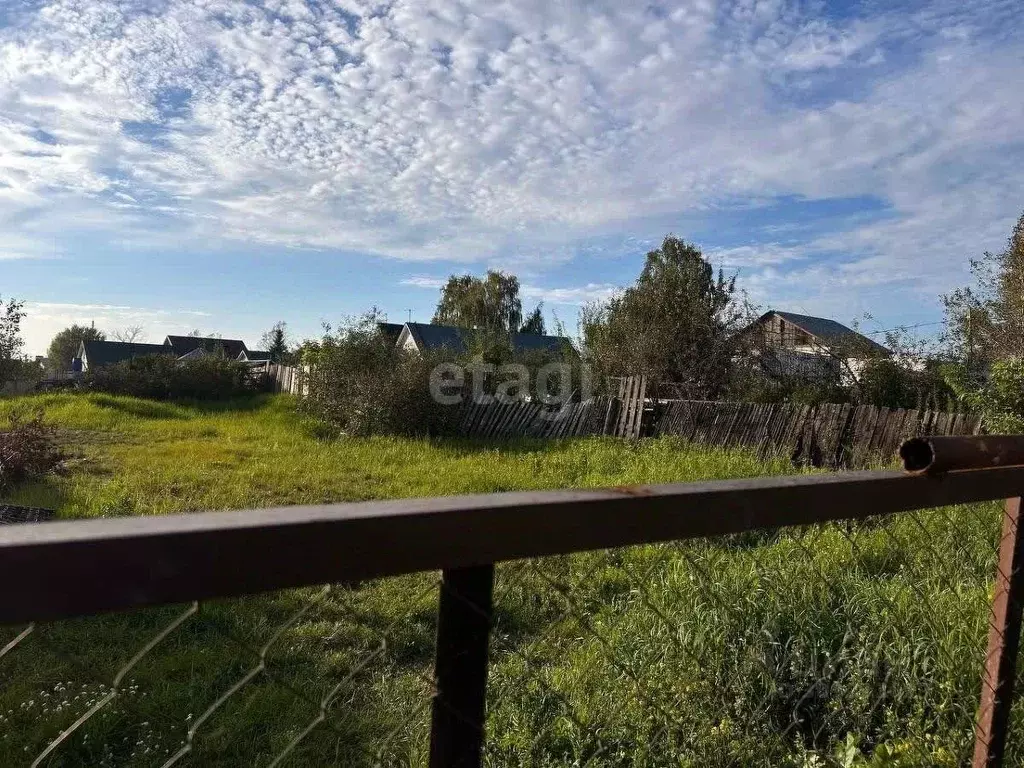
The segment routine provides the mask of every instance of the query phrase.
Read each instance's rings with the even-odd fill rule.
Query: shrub
[[[320,342],[308,344],[303,352],[303,364],[310,366],[307,378],[308,389],[301,406],[307,414],[330,426],[334,431],[349,435],[391,434],[404,435],[431,435],[446,432],[456,409],[439,404],[430,395],[430,373],[438,359],[407,354],[394,349],[393,342],[380,333],[376,326],[377,316],[369,312],[332,333],[329,328]]]
[[[950,386],[969,407],[982,414],[986,430],[991,434],[1002,433],[1021,434],[1024,430],[1024,360],[1016,357],[992,363],[985,379],[981,380],[964,366],[948,366],[945,372]]]
[[[63,461],[63,453],[57,445],[54,428],[44,423],[42,409],[31,412],[23,408],[12,410],[9,416],[9,428],[0,432],[0,491],[4,491],[17,482],[45,474],[59,467]]]
[[[373,311],[348,322],[333,333],[329,327],[320,342],[305,344],[302,363],[309,368],[306,376],[307,392],[301,406],[307,414],[329,425],[337,432],[349,435],[389,434],[394,435],[436,435],[450,433],[462,410],[455,404],[441,404],[431,394],[431,373],[442,363],[457,363],[465,372],[460,386],[449,378],[443,389],[446,397],[460,392],[464,403],[473,396],[474,375],[483,392],[505,396],[544,396],[550,392],[538,392],[537,372],[548,362],[576,363],[573,376],[563,378],[564,369],[553,372],[545,381],[550,391],[567,397],[577,385],[574,379],[579,360],[574,350],[515,352],[505,332],[466,332],[462,338],[468,349],[413,353],[395,348],[395,343],[378,329],[379,316]],[[501,366],[515,363],[515,372],[502,370]]]
[[[179,360],[163,355],[151,355],[124,361],[88,371],[85,387],[95,391],[159,400],[179,399],[222,400],[268,391],[269,381],[264,374],[256,374],[244,363],[213,357],[203,357],[192,360]]]

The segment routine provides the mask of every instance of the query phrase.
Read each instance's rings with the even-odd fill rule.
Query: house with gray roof
[[[891,356],[891,350],[857,331],[831,319],[770,309],[743,332],[756,336],[755,353],[760,356],[762,365],[769,373],[790,375],[802,378],[816,378],[837,370],[844,378],[858,375],[868,360]]]
[[[248,350],[244,341],[211,337],[181,336],[171,335],[166,337],[162,344],[110,341],[87,341],[80,343],[76,361],[72,361],[72,371],[83,372],[89,369],[152,355],[167,355],[179,360],[189,360],[209,356],[222,357],[229,360],[258,361],[269,360],[269,353]]]
[[[266,363],[272,361],[272,356],[269,351],[243,350],[235,359],[240,362],[259,363]]]
[[[230,360],[236,360],[242,352],[247,352],[246,344],[240,340],[209,337],[168,335],[163,343],[168,346],[179,359],[188,356],[194,357],[206,355],[222,356]]]
[[[71,369],[85,371],[91,369],[124,361],[152,355],[173,355],[173,351],[164,344],[155,344],[131,342],[107,341],[84,341],[80,343],[77,358],[80,362],[80,369],[73,361]]]
[[[475,330],[442,325],[408,322],[403,325],[396,341],[397,348],[421,354],[428,351],[436,352],[444,350],[457,354],[462,354],[469,350]],[[572,346],[566,337],[523,333],[513,333],[508,335],[511,347],[516,353],[533,352],[545,352],[560,354]]]

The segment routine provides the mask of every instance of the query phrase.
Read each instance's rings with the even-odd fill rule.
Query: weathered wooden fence
[[[697,444],[753,447],[764,453],[787,453],[795,460],[817,466],[840,467],[864,467],[881,458],[887,460],[894,456],[902,440],[921,435],[972,435],[981,432],[981,417],[976,415],[834,404],[811,406],[795,404],[761,404],[726,402],[675,401],[656,406],[648,434],[680,436]]]
[[[301,396],[306,393],[305,372],[303,368],[269,363],[265,370],[273,382],[274,391],[293,394]]]
[[[596,398],[555,408],[532,402],[475,402],[466,406],[458,426],[460,435],[497,440],[521,437],[557,438],[604,435],[635,439],[645,436],[676,435],[696,444],[751,447],[763,454],[787,455],[797,462],[822,467],[863,467],[892,458],[903,440],[921,435],[969,435],[981,432],[981,417],[976,415],[834,404],[811,406],[790,403],[770,404],[711,401],[648,401],[645,383],[641,377],[632,377],[621,381],[618,398]]]
[[[464,436],[493,439],[524,437],[555,438],[574,437],[611,433],[606,428],[611,406],[618,401],[608,398],[596,398],[580,403],[570,403],[557,408],[546,406],[538,402],[473,402],[466,406],[457,430]]]

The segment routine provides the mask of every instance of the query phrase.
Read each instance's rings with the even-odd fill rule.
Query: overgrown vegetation
[[[26,361],[22,358],[21,353],[24,343],[20,333],[20,325],[25,316],[23,302],[12,298],[5,299],[0,294],[0,390],[9,382],[19,379],[24,372]]]
[[[450,433],[459,414],[453,402],[444,402],[432,394],[432,376],[436,376],[434,388],[443,380],[445,397],[469,399],[476,394],[501,391],[513,397],[524,391],[534,396],[541,396],[535,374],[547,363],[560,360],[576,362],[575,352],[569,345],[558,351],[531,350],[523,352],[513,349],[507,330],[467,330],[459,347],[410,352],[399,348],[379,329],[380,316],[374,310],[332,329],[328,327],[320,341],[305,343],[302,363],[308,367],[308,394],[300,404],[304,412],[338,435],[438,435]],[[559,390],[563,383],[556,374],[543,382],[545,392]],[[503,373],[500,366],[516,363],[516,368]],[[481,393],[473,393],[474,375]]]
[[[430,397],[430,371],[442,359],[436,356],[406,354],[394,348],[394,342],[381,333],[377,325],[379,318],[374,311],[341,325],[335,332],[328,327],[319,343],[307,343],[303,352],[303,363],[309,367],[308,394],[301,403],[302,410],[336,433],[357,436],[377,434],[410,435],[440,434],[446,430],[452,411]]]
[[[56,440],[54,426],[44,423],[42,409],[31,410],[26,407],[14,407],[7,414],[8,425],[0,431],[0,493],[6,492],[16,483],[26,480],[40,478],[58,468],[62,463],[64,456]]]
[[[590,304],[581,311],[581,330],[588,359],[603,377],[644,374],[656,382],[672,382],[688,399],[716,399],[726,392],[733,375],[734,362],[738,354],[739,331],[752,320],[751,310],[736,287],[736,276],[726,277],[720,270],[718,274],[696,246],[669,235],[659,248],[649,252],[635,284],[607,301]]]
[[[90,368],[85,377],[85,387],[94,391],[157,400],[224,400],[269,391],[270,382],[263,375],[255,375],[246,364],[214,356],[207,356],[186,360],[178,360],[168,355],[147,355],[107,365]]]
[[[998,253],[987,253],[970,263],[974,284],[957,290],[943,297],[946,313],[946,330],[944,341],[949,362],[944,368],[945,377],[962,401],[983,414],[989,431],[1020,433],[1024,428],[1024,317],[1021,312],[1024,301],[1024,213],[1009,236],[1006,248]]]
[[[964,763],[977,696],[999,515],[991,504],[893,519],[586,554],[499,566],[489,705],[488,765],[773,766],[954,766]],[[24,483],[4,500],[58,509],[61,517],[160,513],[253,506],[560,487],[587,487],[761,475],[792,471],[785,460],[763,462],[744,452],[692,448],[672,439],[630,444],[608,439],[490,445],[473,442],[382,437],[318,440],[287,396],[218,403],[160,403],[100,394],[26,397],[22,405],[41,406],[76,456],[73,471]],[[206,604],[132,669],[115,699],[63,744],[55,755],[61,766],[160,765],[212,703],[257,667],[258,651],[299,608],[318,597],[316,605],[286,628],[266,653],[266,669],[240,688],[195,732],[193,763],[229,766],[266,765],[317,717],[325,695],[327,717],[291,754],[288,765],[424,765],[437,587],[433,573],[362,584]],[[0,698],[0,764],[22,764],[104,695],[120,667],[184,609],[175,607],[41,626],[4,658],[5,686]],[[17,402],[1,401],[0,414]]]

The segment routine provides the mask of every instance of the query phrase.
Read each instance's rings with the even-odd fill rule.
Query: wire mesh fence
[[[429,574],[355,585],[333,585],[228,601],[213,601],[76,620],[8,628],[0,658],[0,673],[7,682],[0,697],[0,764],[61,766],[284,765],[419,765],[424,761],[428,732],[438,580]]]
[[[996,504],[976,504],[834,522],[507,562],[496,566],[483,763],[492,766],[959,766],[970,762],[990,617],[991,592],[1002,516]],[[419,574],[6,628],[0,638],[0,765],[81,766],[222,766],[426,765],[429,760],[439,573]],[[1007,765],[1024,761],[1024,740],[1013,733]]]
[[[523,562],[499,572],[489,706],[488,757],[489,765],[780,766],[918,765],[951,767],[969,763],[974,745],[974,723],[984,664],[999,512],[994,508],[960,507],[838,523]],[[1009,764],[1020,759],[1019,740]]]

